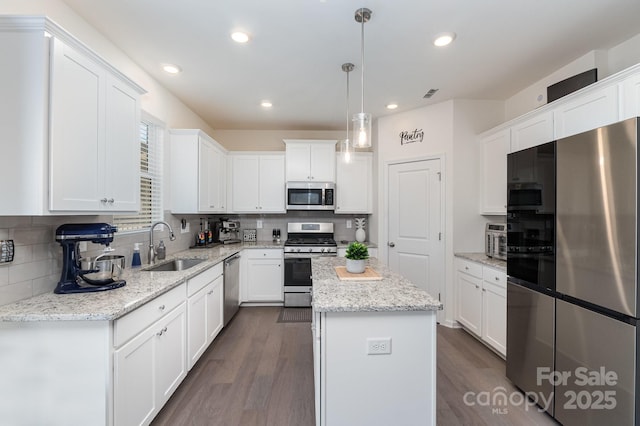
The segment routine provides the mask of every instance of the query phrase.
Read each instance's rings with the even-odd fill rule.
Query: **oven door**
[[[303,258],[296,257],[292,258],[284,258],[285,270],[285,276],[284,281],[285,291],[287,291],[287,287],[308,287],[312,286],[311,271],[311,258],[309,257]]]

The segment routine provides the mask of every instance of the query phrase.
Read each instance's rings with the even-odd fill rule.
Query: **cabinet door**
[[[283,286],[282,263],[282,259],[248,259],[247,284],[247,297],[248,301],[272,301],[283,302]]]
[[[259,209],[259,195],[260,161],[258,156],[240,155],[232,157],[232,190],[231,194],[232,200],[232,210],[235,212],[257,213]]]
[[[335,173],[336,169],[336,157],[335,140],[333,143],[329,142],[325,143],[312,143],[310,146],[310,156],[309,160],[310,168],[310,180],[321,182],[335,182],[336,177]]]
[[[621,120],[623,120],[635,117],[640,116],[640,74],[636,74],[624,80],[621,85],[622,91],[622,103]]]
[[[515,124],[511,129],[511,143],[510,152],[518,151],[549,142],[554,140],[553,111],[546,111],[520,123]]]
[[[260,200],[259,205],[261,213],[286,213],[285,200],[285,158],[281,155],[262,155],[260,158],[260,169],[259,188]]]
[[[106,110],[105,189],[103,198],[107,198],[106,208],[113,211],[139,211],[140,179],[140,153],[139,130],[140,121],[139,110],[139,94],[129,86],[114,77],[108,75],[106,89]]]
[[[152,327],[141,333],[132,340],[115,351],[114,360],[114,425],[133,425],[148,424],[157,412],[156,387],[156,365],[154,361],[154,346],[156,338],[156,329]]]
[[[156,326],[150,327],[155,331],[156,335],[154,352],[157,363],[156,368],[156,384],[157,406],[162,407],[185,377],[187,372],[186,329],[186,310],[184,302],[177,308],[162,319],[158,321]]]
[[[340,155],[336,156],[336,205],[335,214],[358,213],[371,213],[372,209],[372,180],[373,158],[372,153],[353,153],[349,163],[345,162]]]
[[[458,321],[468,328],[467,329],[478,336],[482,336],[482,280],[457,270],[458,309]]]
[[[554,120],[555,134],[556,138],[562,138],[613,123],[619,120],[618,99],[618,87],[614,84],[585,94],[573,100],[560,105],[554,110]]]
[[[217,194],[218,190],[216,181],[217,175],[216,168],[215,147],[205,139],[201,137],[199,139],[199,148],[198,165],[199,181],[198,202],[200,212],[214,212],[216,208]]]
[[[222,213],[226,211],[225,204],[226,206],[226,154],[218,149],[214,149],[213,154],[212,164],[215,176],[211,192],[211,198],[213,201],[213,211]]]
[[[307,143],[287,143],[286,150],[286,181],[306,181],[311,180],[310,164],[311,146]]]
[[[482,181],[481,204],[481,214],[492,214],[502,215],[506,214],[507,155],[510,148],[510,129],[506,129],[492,135],[481,138],[482,148]]]
[[[188,315],[187,335],[188,369],[190,370],[206,349],[208,345],[207,320],[207,293],[213,289],[210,283],[188,299],[188,305],[187,309]]]
[[[206,305],[207,337],[208,344],[211,343],[223,328],[223,315],[224,297],[223,292],[224,288],[223,283],[223,276],[218,276],[206,289]]]
[[[500,286],[493,282],[485,281],[483,283],[483,305],[482,310],[483,314],[482,331],[482,337],[485,342],[502,354],[506,356],[506,288]]]
[[[105,126],[105,71],[101,66],[54,37],[52,44],[50,110],[50,211],[96,211],[103,208],[99,200],[105,198],[102,178],[105,174]],[[138,186],[137,180],[133,185]]]

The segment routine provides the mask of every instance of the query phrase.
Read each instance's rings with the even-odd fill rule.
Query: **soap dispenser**
[[[158,260],[164,260],[166,257],[166,248],[162,240],[161,240],[158,246],[156,254]]]
[[[134,243],[134,249],[132,258],[132,262],[131,266],[133,267],[137,267],[141,266],[140,247],[140,243]]]

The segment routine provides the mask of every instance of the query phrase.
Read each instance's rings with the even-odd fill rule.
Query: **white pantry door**
[[[388,264],[391,270],[402,275],[437,299],[444,294],[444,245],[442,209],[441,171],[440,158],[420,161],[395,164],[389,165],[388,184]],[[439,321],[443,311],[438,312]]]

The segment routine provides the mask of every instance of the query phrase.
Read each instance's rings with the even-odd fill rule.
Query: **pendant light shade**
[[[349,109],[349,73],[355,68],[354,64],[350,63],[345,63],[342,65],[342,69],[346,74],[346,130],[345,139],[340,141],[340,158],[346,163],[351,163],[352,145],[349,139],[349,122],[350,118]]]
[[[372,12],[370,9],[364,8],[356,9],[355,16],[355,21],[361,24],[361,112],[354,114],[352,119],[353,125],[353,132],[352,139],[354,147],[361,148],[367,148],[371,147],[371,123],[372,119],[371,114],[364,112],[364,93],[365,89],[364,80],[364,24],[370,20]]]

